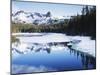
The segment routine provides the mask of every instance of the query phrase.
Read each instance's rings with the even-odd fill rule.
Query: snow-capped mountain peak
[[[20,11],[15,12],[17,13],[12,13],[12,21],[16,23],[25,23],[38,24],[38,25],[41,24],[51,24],[52,21],[51,16],[51,12],[47,12],[46,14],[42,14],[37,12],[32,13],[23,11],[24,10],[20,10]]]

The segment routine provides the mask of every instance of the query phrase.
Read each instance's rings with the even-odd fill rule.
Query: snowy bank
[[[88,37],[76,36],[77,37],[72,37],[72,39],[77,39],[81,40],[81,42],[75,45],[72,45],[72,48],[80,51],[83,52],[87,53],[95,57],[96,55],[95,56],[96,49],[96,45],[95,40],[91,40],[90,37]]]
[[[45,47],[49,48],[50,47],[46,44],[52,42],[69,42],[70,45],[72,45],[72,48],[79,51],[86,53],[93,56],[94,58],[95,56],[96,49],[95,51],[96,47],[95,49],[95,40],[91,40],[91,38],[90,37],[82,36],[68,36],[64,34],[58,33],[13,33],[13,35],[17,35],[16,38],[18,38],[20,41],[20,43],[17,47],[15,42],[14,44],[13,42],[12,47],[12,48],[16,48],[14,49],[18,50],[22,52],[27,52],[25,53],[29,52],[29,47],[31,50],[34,45],[35,51],[37,49],[41,49],[42,48],[43,49]],[[67,47],[64,48],[64,46],[59,46],[61,45],[57,46],[52,46],[51,48],[51,52],[53,50],[57,50],[55,49],[60,50],[58,49],[62,50],[64,49]],[[78,43],[76,43],[75,40],[82,40]],[[33,35],[35,36],[28,37],[28,35]],[[26,35],[24,36],[18,36],[22,34],[22,35]],[[38,45],[36,45],[34,44],[37,43]],[[37,36],[40,35],[42,36]],[[38,44],[43,44],[41,45]]]
[[[67,38],[67,36],[65,34],[61,34],[61,33],[58,34],[58,33],[22,33],[22,34],[21,33],[15,33],[15,34],[13,33],[12,35],[17,35],[18,36],[17,38],[20,39],[20,42],[22,42],[22,43],[50,43],[50,42],[67,42],[71,40],[69,38]],[[34,36],[31,37],[28,37],[29,35],[34,35]],[[24,36],[20,37],[20,35],[24,35]],[[41,36],[37,36],[37,35],[41,35]],[[24,36],[27,36],[27,37],[24,37]],[[44,34],[46,34],[44,35]],[[36,36],[35,35],[36,35]],[[43,36],[42,36],[43,35]]]

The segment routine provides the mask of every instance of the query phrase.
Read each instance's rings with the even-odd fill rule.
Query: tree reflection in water
[[[46,44],[48,45],[46,48],[45,44],[43,48],[38,48],[40,49],[36,51],[38,51],[43,50],[50,54],[51,52],[51,47],[54,46],[60,45],[70,48],[66,50],[69,50],[71,56],[71,54],[74,54],[74,56],[77,56],[77,61],[79,58],[80,57],[81,57],[81,61],[82,63],[83,69],[87,69],[91,68],[91,65],[93,69],[94,68],[95,70],[96,66],[96,58],[86,53],[82,52],[78,50],[72,49],[72,45],[68,45],[68,42],[58,42],[60,43],[53,42],[55,43],[50,43]]]
[[[81,57],[81,61],[82,63],[83,69],[86,69],[91,68],[90,65],[93,66],[91,67],[95,69],[96,67],[96,58],[86,53],[84,53],[80,51],[73,49],[70,47],[69,46],[70,52],[70,54],[74,53],[74,56],[76,53],[77,57],[78,60],[79,55]]]
[[[52,50],[51,47],[54,46],[59,47],[57,46],[62,46],[66,48],[66,50],[69,50],[71,56],[72,55],[77,56],[77,60],[80,60],[82,64],[82,69],[87,69],[91,68],[95,69],[96,67],[96,58],[86,53],[84,53],[78,50],[74,49],[73,49],[71,44],[68,44],[68,42],[58,42],[60,43],[56,42],[51,43],[43,44],[34,43],[29,47],[27,47],[28,50],[36,52],[45,51],[49,54],[50,54]],[[23,53],[18,51],[19,50],[15,49],[11,48],[17,52],[19,52],[20,54],[24,54]]]

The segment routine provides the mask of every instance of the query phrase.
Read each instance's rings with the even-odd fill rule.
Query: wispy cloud
[[[49,67],[47,67],[42,65],[38,67],[34,66],[22,65],[12,65],[12,74],[24,73],[28,73],[41,72],[46,72],[51,71],[55,71],[57,70]]]

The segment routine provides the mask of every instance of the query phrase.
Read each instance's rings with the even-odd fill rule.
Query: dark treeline
[[[67,29],[67,34],[78,35],[84,35],[91,36],[95,38],[96,36],[96,7],[94,6],[90,8],[88,6],[84,6],[86,7],[83,7],[82,11],[82,15],[78,15],[77,13],[77,16],[72,16],[69,22]]]
[[[16,33],[21,32],[30,32],[28,33],[37,32],[49,32],[62,33],[66,33],[65,30],[66,32],[67,25],[65,24],[60,24],[46,25],[40,25],[26,24],[16,23],[12,23],[12,33],[14,33],[18,32]]]
[[[85,6],[83,7],[81,13],[82,11],[81,15],[77,14],[76,16],[74,15],[73,17],[72,15],[70,19],[65,19],[63,23],[56,24],[46,25],[40,25],[26,24],[20,24],[18,23],[19,24],[13,23],[11,23],[15,25],[12,25],[12,32],[52,32],[61,33],[65,33],[69,35],[79,35],[92,36],[90,37],[95,38],[96,36],[96,7],[94,6],[88,7],[90,6]]]

